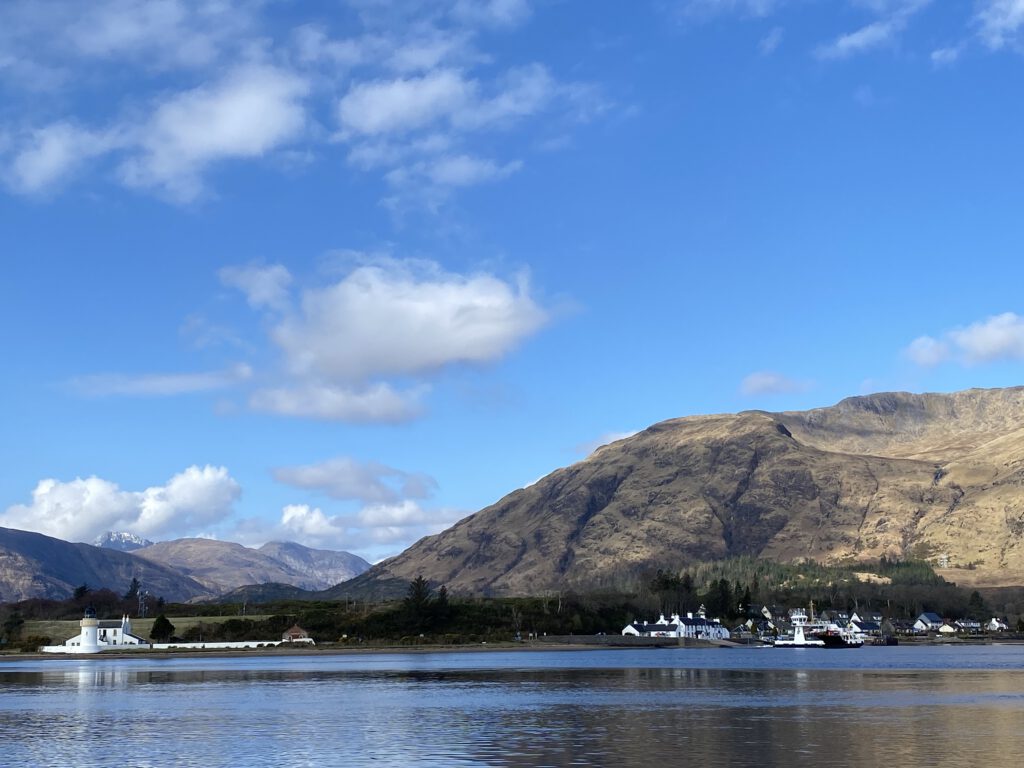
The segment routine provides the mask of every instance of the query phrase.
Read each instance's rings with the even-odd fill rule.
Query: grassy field
[[[79,620],[64,620],[62,621],[25,621],[22,633],[22,637],[35,636],[48,636],[54,644],[60,644],[65,640],[76,635],[80,630]],[[179,635],[190,627],[200,623],[209,624],[221,623],[231,619],[242,618],[236,615],[229,616],[181,617],[167,616],[175,629],[175,634]],[[155,617],[148,618],[131,618],[132,633],[148,639]],[[255,621],[260,621],[269,617],[262,615],[248,615],[243,618]]]

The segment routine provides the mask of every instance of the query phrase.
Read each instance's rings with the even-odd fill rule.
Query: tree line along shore
[[[549,593],[531,597],[490,597],[450,595],[444,585],[435,585],[420,577],[404,584],[404,595],[387,599],[350,598],[331,601],[278,600],[256,605],[233,603],[169,604],[150,596],[143,602],[131,584],[124,594],[83,585],[67,600],[34,599],[0,605],[0,652],[28,652],[74,635],[85,607],[92,607],[99,616],[131,615],[135,633],[148,637],[186,642],[219,642],[245,640],[277,641],[288,628],[298,624],[317,642],[343,648],[432,645],[447,646],[490,644],[558,636],[617,634],[629,623],[644,616],[695,611],[700,606],[726,622],[741,623],[767,605],[807,605],[812,602],[820,609],[872,609],[890,618],[912,618],[924,611],[982,619],[1001,615],[1012,630],[1024,631],[1024,589],[1006,589],[987,592],[963,589],[940,578],[925,561],[881,561],[870,565],[871,580],[855,575],[869,569],[864,563],[828,567],[814,562],[786,565],[739,557],[731,561],[665,569],[645,574],[623,591]]]

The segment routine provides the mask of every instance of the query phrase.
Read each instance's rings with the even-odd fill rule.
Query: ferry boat
[[[833,622],[808,620],[808,615],[801,609],[797,609],[789,616],[793,626],[793,633],[778,637],[774,642],[775,647],[797,648],[801,647],[840,648],[861,648],[865,642],[851,630],[842,628]]]
[[[836,623],[819,621],[808,624],[804,631],[823,641],[826,648],[861,648],[865,641],[852,630],[839,627]]]
[[[774,639],[773,646],[779,648],[786,648],[827,647],[825,641],[812,634],[808,634],[805,630],[808,626],[806,613],[799,609],[790,614],[790,620],[793,626],[793,632]]]

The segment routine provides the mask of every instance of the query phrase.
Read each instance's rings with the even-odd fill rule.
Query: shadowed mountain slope
[[[211,592],[198,582],[162,564],[142,559],[128,553],[81,543],[71,543],[36,533],[4,528],[0,528],[0,602],[16,601],[33,597],[68,598],[79,585],[86,584],[93,588],[108,588],[119,593],[125,592],[133,578],[138,578],[148,593],[173,601],[187,601],[194,598],[211,596]]]
[[[370,568],[370,563],[360,557],[349,552],[313,549],[294,542],[274,542],[265,543],[258,551],[303,575],[305,582],[310,585],[306,589],[324,589],[359,575]]]
[[[349,553],[310,549],[299,544],[275,542],[265,545],[260,550],[248,548],[240,544],[216,540],[188,538],[162,542],[134,551],[134,555],[178,570],[206,586],[211,592],[222,593],[247,585],[271,583],[287,584],[307,590],[320,590],[356,575],[370,566],[367,562]]]
[[[936,394],[887,393],[845,400],[833,407],[790,413],[746,412],[734,415],[686,417],[659,423],[630,438],[600,448],[583,461],[557,471],[380,564],[349,584],[364,588],[393,579],[409,580],[421,574],[458,592],[524,594],[571,588],[588,589],[614,585],[630,575],[660,567],[678,568],[692,562],[747,555],[786,561],[808,557],[827,562],[881,557],[927,557],[949,563],[948,579],[981,585],[1024,584],[1024,388]]]

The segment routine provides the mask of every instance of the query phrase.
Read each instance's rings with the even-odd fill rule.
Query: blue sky
[[[1022,384],[1024,321],[1020,287],[1024,0],[654,0],[644,3],[496,0],[294,2],[267,0],[9,0],[0,7],[0,308],[5,376],[0,377],[0,524],[83,541],[111,528],[159,539],[198,534],[258,545],[281,538],[382,558],[615,439],[668,417],[749,409],[803,409],[878,390],[941,391]]]

